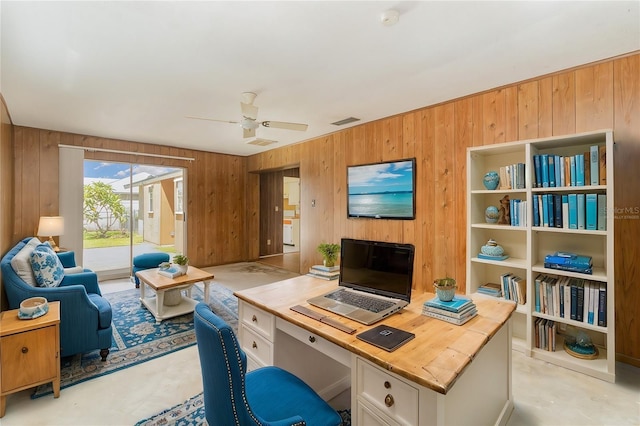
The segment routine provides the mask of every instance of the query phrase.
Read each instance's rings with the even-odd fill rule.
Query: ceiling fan
[[[301,131],[306,131],[309,125],[305,124],[269,120],[261,122],[257,121],[258,107],[253,104],[257,95],[252,92],[244,92],[242,95],[242,100],[240,104],[241,108],[242,119],[238,121],[220,120],[216,119],[192,116],[187,116],[186,118],[220,122],[234,124],[240,124],[243,130],[243,138],[256,137],[256,129],[261,126],[265,127]]]

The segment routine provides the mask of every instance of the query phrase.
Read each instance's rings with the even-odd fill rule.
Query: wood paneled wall
[[[15,160],[15,203],[16,209],[13,225],[13,237],[9,248],[20,239],[34,234],[40,215],[58,215],[58,185],[64,185],[58,178],[58,144],[153,154],[196,158],[190,161],[135,155],[85,151],[85,158],[93,160],[126,162],[164,166],[181,167],[186,170],[187,253],[193,266],[208,266],[247,260],[247,218],[245,198],[247,177],[245,157],[182,149],[38,129],[16,126],[14,134]]]
[[[0,94],[0,253],[5,254],[14,244],[13,238],[14,204],[13,199],[14,191],[13,176],[14,178],[13,155],[13,145],[12,141],[13,127],[4,99]],[[1,274],[0,274],[0,310],[5,310],[8,306],[2,287]]]
[[[429,291],[434,277],[455,276],[463,287],[466,280],[466,147],[613,128],[615,141],[615,203],[617,208],[631,213],[615,218],[616,253],[616,331],[617,351],[622,360],[640,365],[640,324],[636,314],[640,301],[640,270],[636,262],[640,257],[640,178],[638,172],[640,161],[640,54],[636,54],[549,75],[354,127],[300,144],[285,147],[249,157],[248,172],[257,172],[299,164],[301,180],[301,271],[322,260],[314,249],[320,241],[337,241],[345,237],[412,243],[416,246],[416,272],[414,286],[417,291]],[[346,165],[411,157],[417,158],[417,218],[412,221],[348,219],[346,211]],[[248,194],[249,211],[257,201],[255,195]]]

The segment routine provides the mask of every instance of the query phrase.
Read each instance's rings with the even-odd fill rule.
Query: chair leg
[[[104,362],[106,361],[107,356],[109,353],[109,349],[101,349],[100,351],[101,361]]]

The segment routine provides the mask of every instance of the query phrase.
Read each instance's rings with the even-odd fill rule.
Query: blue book
[[[534,293],[535,299],[535,311],[537,312],[541,312],[541,308],[540,293],[541,280],[544,279],[544,275],[540,274],[535,278],[534,287],[535,295]]]
[[[593,193],[587,193],[586,196],[586,211],[585,228],[588,230],[597,230],[597,216],[598,212],[597,205],[597,194]]]
[[[553,194],[546,194],[548,211],[548,226],[551,227],[555,227],[555,218],[554,199]]]
[[[534,187],[542,187],[542,179],[540,161],[540,155],[535,155],[533,156],[534,164],[534,171],[535,175],[534,180]]]
[[[555,194],[553,195],[554,201],[554,221],[555,227],[560,228],[564,227],[563,226],[562,205],[562,196],[559,194]]]
[[[607,320],[606,316],[607,310],[607,304],[606,283],[600,283],[599,287],[598,308],[598,315],[597,326],[607,326]]]
[[[571,155],[570,160],[570,179],[571,177],[570,184],[572,186],[576,186],[576,157]]]
[[[560,174],[560,182],[559,186],[563,187],[567,185],[565,176],[565,159],[563,156],[559,156],[560,170],[559,168]]]
[[[596,145],[590,147],[590,185],[600,185],[599,174],[599,159],[598,146]]]
[[[574,157],[576,157],[576,166],[575,164],[576,172],[576,186],[584,186],[585,184],[584,177],[585,179],[584,168],[584,154],[578,154]]]
[[[585,229],[585,194],[581,193],[577,195],[577,229]]]
[[[511,226],[515,226],[515,221],[516,215],[514,205],[515,207],[515,202],[514,198],[509,200],[510,204],[510,224]]]
[[[577,314],[577,280],[571,277],[570,282],[570,293],[571,297],[570,310],[570,319],[575,320],[576,320]]]
[[[577,194],[568,194],[568,201],[569,223],[569,229],[577,229]]]
[[[607,210],[607,205],[606,194],[597,194],[597,206],[598,210],[597,223],[597,230],[606,230]]]
[[[549,187],[554,187],[556,186],[555,179],[555,156],[553,155],[548,155],[548,173]]]
[[[506,274],[501,275],[502,284],[503,288],[503,297],[507,300],[511,300],[509,283],[511,275],[510,273],[506,273]]]
[[[555,155],[554,158],[555,173],[555,177],[556,187],[561,187],[562,185],[561,180],[562,182],[561,167],[561,158],[559,155]]]
[[[568,265],[588,267],[592,266],[592,256],[579,255],[575,253],[557,251],[556,253],[545,255],[545,263],[552,263],[560,265]]]
[[[533,215],[533,226],[540,226],[540,221],[538,203],[538,199],[539,195],[537,194],[533,194],[532,217]]]
[[[549,217],[548,200],[546,194],[541,194],[542,204],[542,226],[547,227],[549,226]]]
[[[542,187],[549,187],[548,161],[548,154],[542,154],[540,159],[542,175]]]
[[[423,303],[427,306],[445,310],[451,312],[459,312],[463,310],[473,303],[470,298],[465,297],[457,295],[455,295],[453,300],[446,302],[440,300],[437,296]]]

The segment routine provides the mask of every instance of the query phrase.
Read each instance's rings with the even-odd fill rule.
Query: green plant
[[[173,256],[173,263],[184,266],[185,265],[187,265],[189,261],[188,257],[182,254],[177,254]]]
[[[434,286],[440,288],[445,288],[456,287],[456,281],[454,278],[446,277],[447,278],[442,278],[434,280]]]
[[[322,254],[324,260],[325,266],[334,266],[339,254],[340,250],[340,245],[333,243],[322,243],[317,246],[317,251]]]

